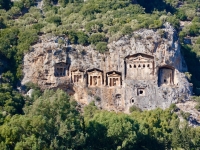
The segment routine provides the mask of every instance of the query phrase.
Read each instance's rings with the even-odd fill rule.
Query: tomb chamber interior
[[[174,68],[169,66],[165,66],[160,68],[159,67],[158,78],[158,86],[167,85],[173,85],[174,83]]]
[[[60,63],[55,64],[54,69],[54,75],[57,77],[62,77],[67,75],[68,65],[65,63],[62,62]]]

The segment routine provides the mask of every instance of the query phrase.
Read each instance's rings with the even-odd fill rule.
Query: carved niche
[[[139,96],[146,96],[146,91],[145,93],[147,86],[148,85],[143,84],[141,85],[137,84],[133,86],[137,89],[136,93],[137,91],[136,95]]]
[[[87,74],[88,76],[88,86],[91,87],[101,86],[103,83],[103,71],[96,69],[91,69],[93,70],[88,70]]]
[[[133,97],[130,99],[130,104],[133,105],[135,101]]]
[[[131,79],[144,80],[152,79],[154,75],[154,57],[146,54],[138,53],[139,54],[130,55],[132,56],[127,56],[125,60],[126,62],[126,77]]]
[[[120,86],[121,84],[121,73],[114,71],[110,72],[108,72],[107,75],[107,84],[109,87]]]
[[[145,88],[138,88],[137,91],[137,96],[145,96]]]
[[[66,76],[68,68],[68,65],[66,63],[62,62],[60,63],[56,63],[54,66],[54,75],[57,77],[61,77]]]
[[[122,105],[121,94],[116,94],[115,97],[114,103],[116,107],[121,107]]]
[[[173,85],[174,83],[174,68],[170,66],[164,66],[160,68],[159,67],[158,80],[158,84],[159,86],[164,85]]]
[[[74,83],[83,82],[84,75],[84,71],[77,69],[78,70],[74,70],[71,72],[72,82]]]

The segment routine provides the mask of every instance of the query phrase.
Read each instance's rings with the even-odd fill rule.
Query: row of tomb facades
[[[85,73],[84,71],[80,69],[72,70],[71,73],[71,81],[74,83],[79,83],[84,82],[84,78],[86,78],[86,80],[88,87],[96,87],[104,85],[106,85],[110,87],[120,87],[122,84],[122,73],[117,71],[111,71],[106,73],[106,80],[104,80],[104,75],[103,71],[96,68],[92,68],[94,69],[88,70]],[[149,80],[153,79],[154,75],[154,66],[155,68],[154,61],[154,57],[149,55],[139,53],[134,55],[128,56],[125,59],[125,69],[124,73],[126,78],[136,80]],[[164,66],[159,68],[158,75],[158,86],[165,85],[173,85],[174,83],[174,68],[170,66]],[[56,77],[60,77],[64,76],[69,75],[69,65],[65,64],[67,63],[59,63],[55,64],[54,69],[54,74]]]

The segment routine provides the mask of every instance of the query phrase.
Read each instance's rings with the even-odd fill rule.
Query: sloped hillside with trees
[[[195,150],[200,148],[200,127],[193,128],[187,125],[188,114],[183,112],[177,115],[178,110],[174,104],[169,109],[163,110],[159,109],[141,112],[138,108],[131,108],[131,114],[127,114],[111,112],[100,110],[92,103],[84,108],[84,112],[80,111],[79,105],[61,90],[53,91],[49,90],[41,91],[39,87],[31,83],[27,84],[26,87],[20,88],[20,81],[23,76],[22,71],[23,57],[25,53],[31,51],[30,46],[35,43],[39,42],[39,36],[43,35],[66,36],[71,44],[93,45],[97,51],[103,53],[107,51],[107,44],[138,29],[145,28],[157,30],[161,28],[165,22],[169,22],[178,31],[183,55],[186,61],[189,71],[185,73],[189,80],[193,85],[194,95],[197,96],[193,99],[199,102],[200,88],[200,0],[124,0],[62,0],[19,0],[15,1],[5,0],[0,0],[0,149],[5,150],[23,149],[26,150],[55,149],[59,150],[64,149],[109,149],[147,149],[151,150],[172,149],[186,149]],[[30,97],[25,95],[22,91],[27,91],[33,88],[33,92]]]

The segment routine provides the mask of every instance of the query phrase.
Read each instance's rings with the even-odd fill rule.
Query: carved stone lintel
[[[144,84],[142,84],[138,85],[140,84],[135,84],[134,87],[139,88],[146,88],[148,86]]]

